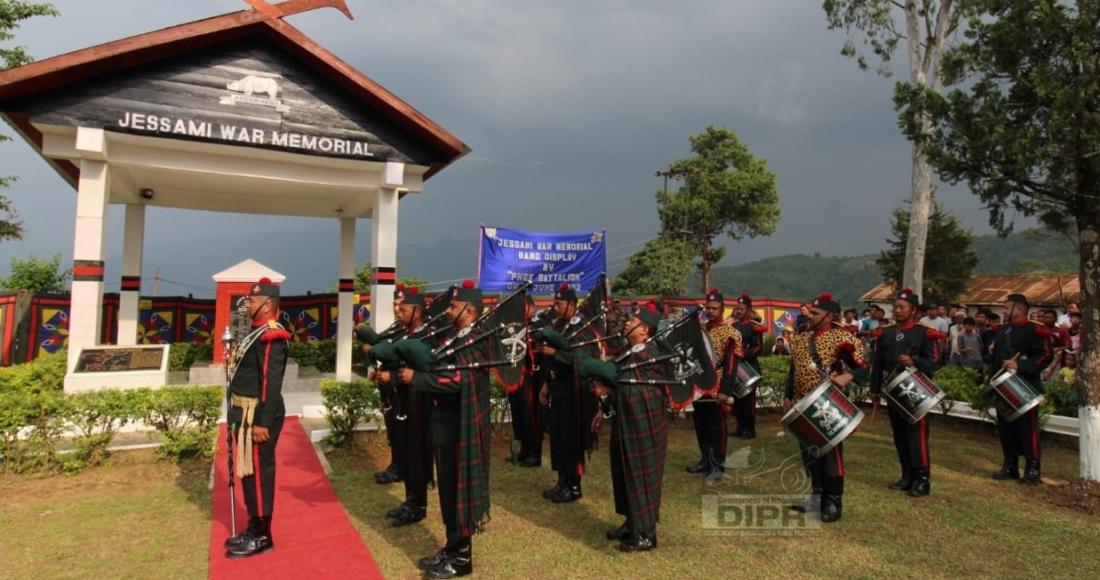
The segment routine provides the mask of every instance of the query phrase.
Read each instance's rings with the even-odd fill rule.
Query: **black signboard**
[[[280,47],[261,39],[249,39],[195,52],[141,68],[86,81],[18,107],[33,123],[49,125],[95,127],[117,132],[254,147],[323,156],[374,161],[394,161],[428,166],[439,160],[439,153],[408,130],[349,94],[331,80],[316,73]]]

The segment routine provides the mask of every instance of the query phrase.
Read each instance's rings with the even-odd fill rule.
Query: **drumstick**
[[[877,411],[878,402],[877,398],[872,400],[872,412],[869,420],[869,424],[873,424],[875,419],[876,409]]]

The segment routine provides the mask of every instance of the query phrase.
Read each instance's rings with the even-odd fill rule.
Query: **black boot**
[[[401,527],[413,524],[425,519],[426,515],[426,508],[421,506],[412,506],[410,505],[406,511],[393,518],[394,522],[393,523],[394,527]]]
[[[640,552],[654,550],[657,546],[657,537],[655,532],[644,534],[631,534],[620,542],[618,549],[624,552]]]
[[[1033,486],[1037,486],[1041,484],[1041,473],[1040,460],[1027,460],[1023,481],[1024,484]]]
[[[376,483],[385,485],[386,484],[397,483],[402,481],[402,479],[398,473],[396,467],[392,464],[381,472],[376,472],[374,475]]]
[[[746,419],[744,428],[739,429],[739,437],[746,439],[753,439],[756,437],[755,422],[755,417],[750,417]]]
[[[566,485],[555,495],[549,499],[554,503],[568,503],[579,500],[583,495],[581,489],[581,481],[579,476],[574,476],[571,480],[568,485]]]
[[[545,499],[550,499],[558,494],[565,486],[565,476],[559,471],[557,482],[552,488],[547,489],[542,492],[542,497]]]
[[[993,479],[998,480],[1014,479],[1016,480],[1020,479],[1020,474],[1017,459],[1005,459],[1001,469],[992,475]]]
[[[842,518],[842,495],[826,494],[822,496],[821,511],[821,521],[824,523],[832,523]]]
[[[250,517],[247,527],[239,534],[235,536],[226,539],[224,543],[224,548],[228,549],[245,543],[252,533],[259,528],[262,520],[258,517]]]
[[[527,468],[540,467],[542,464],[541,458],[541,454],[537,453],[530,453],[525,457],[521,459],[518,463],[519,467]]]
[[[385,515],[386,518],[396,518],[408,511],[413,507],[406,501],[396,508],[387,511]]]
[[[686,470],[688,473],[695,474],[705,473],[709,471],[709,467],[706,461],[700,460],[699,462],[693,465],[686,467]]]
[[[889,486],[889,489],[899,491],[908,491],[911,487],[913,483],[913,475],[911,471],[908,467],[904,467],[902,471],[902,475],[899,480]]]
[[[615,529],[609,530],[605,533],[605,537],[610,541],[622,541],[628,538],[632,535],[632,526],[630,520],[626,520],[622,525]]]
[[[424,571],[433,568],[438,565],[450,556],[448,553],[448,548],[444,547],[434,554],[434,555],[422,558],[418,560],[418,568]]]
[[[439,563],[424,570],[426,579],[445,579],[466,576],[472,573],[472,548],[467,538],[463,546],[450,550],[444,550],[444,557]]]
[[[918,497],[930,495],[931,486],[930,485],[930,471],[927,469],[917,469],[912,484],[908,491],[908,495],[912,497]]]
[[[246,540],[240,544],[229,548],[226,555],[229,558],[242,558],[254,556],[270,551],[274,546],[271,534],[271,516],[263,516],[255,531],[249,534]]]

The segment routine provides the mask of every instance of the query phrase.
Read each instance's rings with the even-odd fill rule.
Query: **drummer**
[[[937,367],[938,345],[944,335],[938,331],[916,323],[920,297],[907,287],[896,297],[893,307],[895,324],[881,329],[874,346],[870,384],[872,404],[878,405],[882,388],[896,375],[912,366],[931,379]],[[913,497],[928,495],[930,491],[930,466],[928,438],[929,420],[927,414],[915,424],[910,424],[903,411],[891,403],[888,408],[894,443],[901,467],[901,478],[888,488],[895,490],[904,491]]]
[[[1028,320],[1029,301],[1023,294],[1013,293],[1005,298],[1003,309],[1005,322],[995,335],[992,347],[991,368],[994,379],[1003,371],[1014,371],[1019,377],[1025,379],[1039,394],[1045,391],[1039,374],[1052,359],[1052,330]],[[1019,458],[1022,454],[1026,461],[1023,482],[1029,485],[1040,485],[1041,479],[1039,433],[1039,407],[1037,406],[1012,422],[1006,421],[1001,407],[997,405],[997,422],[1003,455],[1002,468],[992,476],[995,480],[1020,479]]]
[[[829,293],[824,293],[810,303],[807,315],[807,331],[796,334],[791,344],[791,360],[784,401],[784,412],[789,411],[796,401],[808,394],[827,379],[844,390],[856,375],[865,376],[864,351],[862,341],[850,333],[833,325],[840,313],[840,306]],[[836,522],[842,515],[842,497],[844,490],[844,468],[842,444],[838,445],[817,459],[808,446],[800,443],[803,464],[811,479],[814,496],[820,496],[821,520],[826,523]]]

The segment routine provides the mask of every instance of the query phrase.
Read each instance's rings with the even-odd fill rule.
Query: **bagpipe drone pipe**
[[[669,396],[670,406],[675,410],[679,411],[705,394],[714,392],[718,384],[718,378],[714,351],[700,318],[698,308],[691,308],[680,318],[672,322],[668,327],[648,338],[645,343],[654,343],[660,354],[655,359],[666,361],[670,368],[670,378],[675,381],[669,383]],[[627,349],[612,361],[617,365],[621,365],[632,354],[632,349]]]
[[[521,364],[526,356],[527,343],[526,339],[527,323],[525,312],[525,299],[527,285],[496,304],[471,324],[450,336],[434,349],[425,341],[440,334],[450,326],[423,334],[415,333],[408,338],[393,343],[392,350],[385,350],[382,355],[391,356],[390,363],[419,372],[443,372],[459,370],[494,369],[508,367],[517,374],[522,373]],[[461,363],[451,362],[458,354],[483,343],[487,343],[488,358]],[[513,378],[510,374],[500,373],[497,378],[503,383]]]

